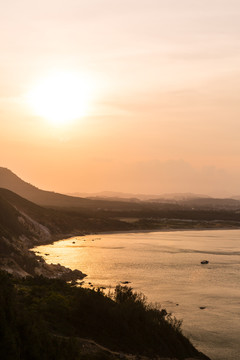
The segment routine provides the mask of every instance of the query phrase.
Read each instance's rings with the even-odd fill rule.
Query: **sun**
[[[79,74],[67,72],[58,72],[50,75],[38,82],[27,95],[27,101],[37,115],[43,118],[52,124],[57,126],[65,124],[82,117],[85,116],[88,110],[91,96],[91,84],[88,78]]]

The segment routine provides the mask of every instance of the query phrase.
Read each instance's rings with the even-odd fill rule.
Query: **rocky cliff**
[[[38,275],[43,275],[49,277],[56,277],[63,278],[67,280],[78,278],[83,278],[84,274],[79,271],[72,271],[60,265],[49,265],[39,256],[37,256],[28,249],[36,245],[51,242],[53,239],[61,230],[53,223],[48,211],[34,204],[29,202],[13,193],[5,189],[0,189],[0,269],[5,270],[17,276]],[[42,223],[38,220],[42,220]]]

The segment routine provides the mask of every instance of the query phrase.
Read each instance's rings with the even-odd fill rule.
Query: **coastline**
[[[222,228],[211,228],[205,227],[207,228],[201,227],[203,228],[192,228],[186,229],[186,228],[166,229],[158,229],[142,230],[116,231],[111,231],[101,232],[86,234],[86,236],[88,235],[107,234],[112,234],[131,233],[144,233],[163,232],[175,232],[182,231],[180,232],[195,231],[212,231],[231,230],[240,230],[240,227],[233,228],[233,227],[226,228],[220,227]],[[72,235],[75,236],[77,235]]]
[[[32,247],[28,248],[29,253],[37,259],[38,265],[35,269],[36,275],[42,275],[47,277],[60,278],[67,281],[72,281],[81,280],[89,274],[83,274],[80,270],[74,269],[73,270],[60,264],[48,264],[42,255],[37,253],[34,249],[38,247],[38,246],[51,245],[59,241],[66,241],[70,239],[74,239],[76,237],[95,236],[121,234],[141,234],[160,233],[183,232],[188,232],[192,231],[196,232],[201,231],[220,231],[224,230],[229,231],[233,231],[240,230],[240,227],[215,227],[217,228],[209,227],[200,227],[198,228],[194,227],[184,228],[178,227],[180,228],[169,228],[149,229],[145,230],[135,229],[121,231],[121,230],[112,231],[94,232],[87,232],[75,231],[71,233],[64,234],[64,233],[52,235],[51,238],[38,244],[36,244]]]
[[[38,263],[40,267],[39,275],[43,271],[42,275],[49,277],[59,277],[68,281],[72,281],[81,280],[88,276],[88,274],[82,273],[80,270],[74,269],[73,270],[60,264],[52,264],[47,263],[42,254],[40,254],[34,250],[36,248],[40,246],[54,245],[56,243],[60,241],[68,241],[77,237],[93,236],[127,234],[139,234],[162,233],[182,232],[215,231],[235,231],[240,230],[240,227],[236,228],[228,227],[208,228],[203,227],[199,228],[191,228],[161,229],[155,229],[141,230],[133,229],[135,230],[114,231],[92,232],[87,232],[81,233],[77,232],[65,234],[64,233],[55,235],[52,236],[52,239],[48,239],[47,241],[42,243],[36,244],[32,247],[27,250],[38,259]]]
[[[41,245],[50,245],[58,241],[61,241],[66,239],[70,239],[74,237],[81,237],[95,235],[127,234],[130,233],[134,234],[134,233],[138,234],[142,233],[169,232],[180,232],[201,231],[224,231],[222,230],[233,231],[240,230],[240,227],[220,227],[216,228],[208,227],[203,227],[199,228],[177,228],[173,229],[173,228],[164,229],[162,228],[158,229],[138,230],[140,229],[128,230],[122,230],[124,231],[118,230],[114,231],[86,232],[80,234],[77,232],[65,234],[64,233],[60,235],[53,235],[52,239],[40,244],[34,246],[33,248],[37,247]]]

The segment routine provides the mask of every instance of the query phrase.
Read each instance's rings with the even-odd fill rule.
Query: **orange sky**
[[[240,4],[238,0],[214,0],[208,1],[180,0],[80,0],[43,0],[39,2],[10,0],[1,5],[0,22],[0,116],[1,166],[7,167],[24,179],[42,188],[63,192],[92,192],[105,190],[150,193],[181,192],[194,192],[218,195],[239,194],[240,172],[239,164],[240,154],[239,129],[240,101],[240,24]],[[90,99],[85,115],[61,125],[53,124],[36,112],[26,101],[26,94],[32,91],[43,79],[48,79],[54,72],[80,74],[84,77],[83,92],[91,81]]]

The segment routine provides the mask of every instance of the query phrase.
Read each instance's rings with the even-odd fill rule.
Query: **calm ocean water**
[[[105,234],[80,237],[76,237],[56,242],[52,245],[37,247],[34,251],[39,251],[49,263],[59,263],[73,269],[79,269],[89,275],[84,279],[86,284],[91,283],[95,286],[114,286],[120,282],[129,281],[134,290],[143,292],[150,302],[156,302],[171,312],[179,319],[183,319],[183,330],[197,348],[214,360],[240,360],[240,230],[215,230],[213,231],[190,231],[135,233]],[[209,260],[209,265],[200,265],[201,260]],[[46,252],[49,256],[44,256]]]

